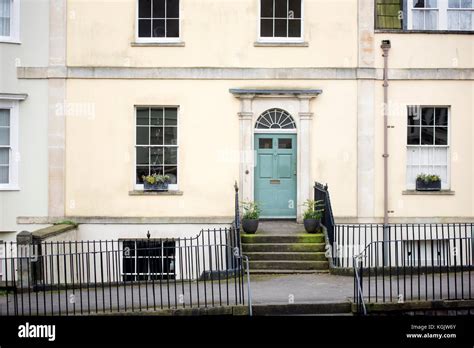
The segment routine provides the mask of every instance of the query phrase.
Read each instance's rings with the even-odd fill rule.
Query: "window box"
[[[169,183],[159,183],[151,184],[145,181],[144,184],[144,191],[153,191],[164,192],[168,191],[168,189]]]
[[[434,181],[428,182],[421,179],[417,179],[416,182],[416,190],[419,191],[440,191],[441,189],[441,181]]]

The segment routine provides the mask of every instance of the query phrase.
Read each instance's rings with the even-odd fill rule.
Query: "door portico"
[[[255,170],[256,166],[255,125],[258,118],[267,110],[276,108],[284,110],[293,116],[296,127],[296,198],[296,212],[297,220],[301,222],[302,206],[307,199],[312,198],[311,157],[312,122],[313,114],[310,108],[310,101],[323,92],[319,90],[285,90],[247,89],[231,89],[230,92],[241,101],[241,109],[239,113],[239,139],[240,149],[239,182],[241,190],[241,199],[245,201],[255,201]]]

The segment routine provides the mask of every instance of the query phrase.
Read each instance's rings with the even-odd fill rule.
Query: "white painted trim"
[[[255,134],[271,134],[275,133],[276,134],[297,134],[297,129],[259,129],[255,128],[254,131]]]
[[[257,38],[256,42],[259,43],[304,43],[305,33],[304,29],[305,21],[304,0],[301,0],[301,37],[261,37],[261,0],[259,0],[258,5],[257,14],[258,12],[257,21]]]
[[[183,0],[180,0],[179,5],[179,18],[178,22],[179,26],[179,37],[159,37],[155,38],[153,37],[149,38],[145,38],[139,37],[139,8],[138,3],[139,5],[139,0],[135,0],[135,43],[182,43],[182,6]]]
[[[20,0],[11,0],[10,17],[10,36],[0,36],[0,43],[20,43]]]
[[[9,184],[0,184],[0,191],[15,191],[19,190],[19,164],[20,160],[19,143],[19,101],[15,100],[8,101],[0,100],[0,109],[10,109],[10,143],[9,166]]]
[[[177,108],[177,125],[176,127],[178,131],[177,138],[177,143],[176,148],[178,149],[177,154],[177,168],[178,172],[176,184],[169,184],[168,191],[179,191],[179,184],[181,175],[180,166],[180,117],[181,107],[178,105],[147,105],[137,104],[133,106],[133,133],[134,131],[133,142],[132,169],[131,180],[132,178],[131,187],[135,190],[144,191],[144,184],[136,184],[136,146],[137,148],[136,130],[137,126],[136,121],[136,116],[137,108],[143,107],[146,108]]]

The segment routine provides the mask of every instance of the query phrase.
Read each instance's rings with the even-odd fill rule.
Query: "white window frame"
[[[468,32],[470,31],[474,31],[474,17],[472,23],[472,27],[470,30],[460,29],[448,29],[448,11],[462,11],[463,9],[455,8],[449,8],[448,0],[438,0],[436,8],[428,8],[425,10],[437,10],[438,14],[438,18],[437,29],[422,29],[420,30],[433,31],[433,32],[440,31],[464,31]],[[407,22],[408,30],[419,30],[417,29],[413,29],[413,11],[425,11],[422,9],[413,7],[413,0],[407,0],[408,7],[407,16]],[[465,11],[472,11],[474,14],[474,8],[470,9],[464,9]]]
[[[179,27],[179,37],[139,37],[139,0],[136,0],[135,31],[135,39],[137,43],[182,43],[182,6],[183,0],[179,0],[179,21],[178,19]]]
[[[0,184],[0,191],[10,191],[19,190],[18,180],[19,176],[19,160],[20,156],[19,149],[19,100],[0,100],[0,109],[10,109],[10,135],[9,168],[9,183],[5,184]]]
[[[301,37],[261,37],[261,0],[258,0],[258,7],[257,30],[257,42],[262,43],[300,43],[304,42],[304,38],[305,36],[304,31],[305,17],[304,4],[304,0],[301,0]]]
[[[20,43],[20,0],[11,0],[10,13],[10,36],[0,36],[0,42],[9,43]]]
[[[178,132],[177,137],[177,143],[175,147],[177,148],[177,160],[178,174],[176,184],[169,184],[168,189],[170,191],[179,191],[179,184],[181,175],[180,172],[180,132],[180,106],[176,105],[139,105],[135,105],[133,110],[134,112],[134,119],[133,123],[134,127],[133,129],[134,133],[133,158],[133,170],[132,174],[133,182],[133,186],[135,190],[142,191],[144,190],[144,184],[137,184],[136,181],[137,153],[136,155],[137,141],[136,134],[137,124],[136,120],[137,116],[137,108],[177,108],[177,123],[176,127]]]
[[[448,114],[448,125],[447,123],[448,130],[448,134],[447,145],[410,145],[406,144],[407,149],[407,153],[410,148],[417,148],[421,147],[432,148],[447,148],[447,176],[446,180],[447,186],[440,188],[443,190],[451,190],[451,105],[418,105],[420,112],[420,118],[421,116],[421,109],[426,108],[447,108]],[[416,182],[410,183],[406,180],[407,181],[406,185],[408,190],[414,190],[416,187]],[[408,157],[405,165],[406,175],[406,179],[408,176]],[[408,123],[405,127],[405,131],[409,130],[408,129]],[[407,136],[404,138],[407,139]]]

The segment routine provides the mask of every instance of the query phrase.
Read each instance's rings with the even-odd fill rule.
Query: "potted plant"
[[[257,231],[259,223],[260,209],[258,203],[254,202],[243,202],[242,205],[243,209],[242,224],[243,229],[246,233],[253,234]]]
[[[438,175],[428,174],[420,174],[417,176],[416,183],[416,190],[419,191],[440,191],[441,189],[441,180],[439,176]]]
[[[303,204],[306,208],[303,214],[304,225],[306,232],[311,233],[316,233],[319,227],[320,227],[320,223],[324,209],[323,208],[323,201],[308,200]]]
[[[153,175],[142,176],[142,177],[144,184],[144,190],[147,191],[167,191],[169,183],[170,177],[167,175],[151,174]]]

